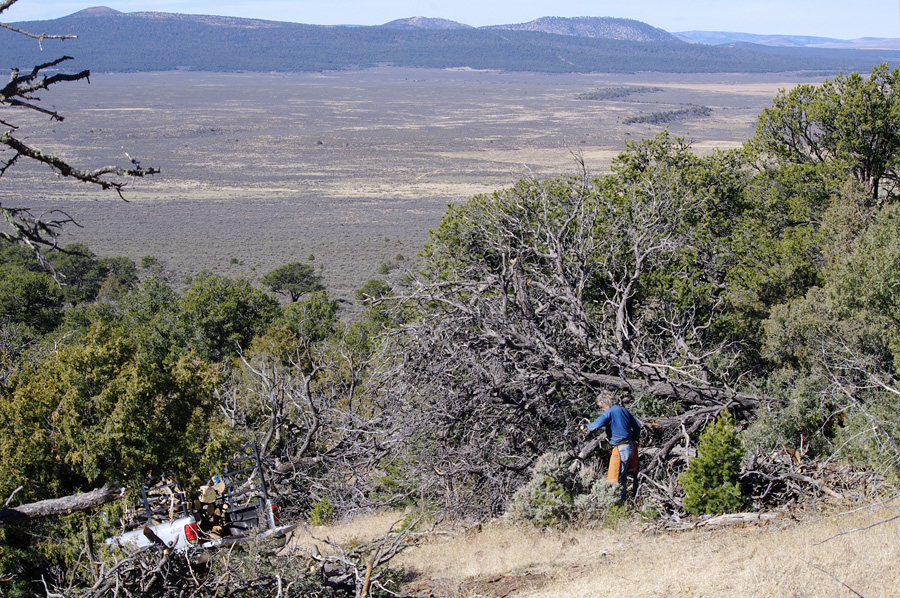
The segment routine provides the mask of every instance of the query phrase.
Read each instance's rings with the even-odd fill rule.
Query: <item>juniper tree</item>
[[[714,424],[707,427],[701,435],[698,444],[698,456],[692,459],[687,470],[679,477],[685,491],[684,510],[691,514],[718,513],[729,513],[737,511],[742,503],[742,498],[739,478],[743,453],[741,439],[734,426],[731,414],[727,410],[720,413]]]

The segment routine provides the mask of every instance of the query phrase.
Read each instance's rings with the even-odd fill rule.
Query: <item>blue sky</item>
[[[440,0],[183,0],[20,0],[0,17],[5,22],[57,18],[91,6],[104,5],[124,12],[153,11],[224,15],[316,24],[349,24],[372,25],[410,16],[442,17],[475,26],[526,22],[542,16],[605,16],[636,19],[668,31],[705,30],[773,34],[808,35],[849,39],[864,37],[900,37],[900,0],[792,0],[632,0],[628,2],[601,0]]]

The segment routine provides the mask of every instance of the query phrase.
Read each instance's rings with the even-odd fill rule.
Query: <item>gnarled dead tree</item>
[[[258,445],[275,488],[279,505],[286,515],[305,516],[312,505],[323,498],[342,515],[357,509],[374,506],[369,495],[371,478],[360,474],[374,469],[384,450],[379,446],[380,422],[368,398],[360,392],[360,380],[369,364],[365,338],[347,327],[326,340],[301,333],[260,339],[241,355],[242,367],[219,389],[220,407],[234,426]]]
[[[729,258],[720,239],[711,236],[704,224],[732,208],[714,189],[702,185],[703,161],[691,155],[686,144],[661,136],[620,159],[612,176],[521,182],[511,189],[475,198],[450,211],[426,248],[424,268],[391,300],[405,323],[390,333],[378,379],[394,420],[396,445],[425,488],[438,489],[450,506],[489,513],[499,510],[536,456],[551,449],[578,449],[577,425],[594,413],[593,396],[601,388],[624,390],[634,400],[657,405],[660,417],[648,419],[649,438],[656,449],[651,468],[662,468],[672,449],[727,407],[745,416],[759,404],[760,397],[733,389],[728,361],[738,348],[715,332],[724,308],[724,273]]]

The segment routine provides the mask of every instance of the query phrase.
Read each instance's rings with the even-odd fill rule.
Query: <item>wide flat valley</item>
[[[68,228],[64,242],[83,241],[101,256],[157,257],[177,281],[204,270],[256,279],[281,264],[311,259],[337,297],[347,297],[397,255],[413,258],[450,204],[512,185],[517,179],[578,173],[574,155],[582,156],[591,174],[603,173],[627,141],[650,137],[667,126],[673,135],[687,136],[700,154],[738,146],[752,134],[758,114],[781,88],[823,81],[822,75],[787,74],[747,75],[578,75],[380,68],[359,71],[300,74],[234,74],[178,72],[92,75],[91,82],[61,83],[40,97],[67,118],[61,124],[22,109],[5,111],[1,118],[17,125],[28,142],[88,169],[113,164],[128,166],[125,150],[145,167],[161,168],[161,175],[133,181],[125,193],[126,200],[75,181],[57,179],[45,169],[18,164],[1,179],[4,206],[30,207],[35,215],[62,209],[81,225]],[[681,109],[693,105],[708,106],[712,113],[662,124],[624,124],[631,117]],[[621,86],[642,86],[651,90],[606,100],[579,99],[579,95]]]

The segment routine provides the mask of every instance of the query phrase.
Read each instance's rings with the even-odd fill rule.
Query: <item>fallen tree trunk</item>
[[[786,514],[779,512],[767,512],[765,513],[740,513],[720,515],[700,522],[698,526],[707,527],[723,527],[743,525],[763,524],[778,519],[784,518]]]
[[[40,501],[0,510],[0,526],[12,525],[35,519],[58,515],[63,515],[86,510],[101,506],[119,498],[122,492],[121,487],[114,485],[110,485],[89,492]]]

